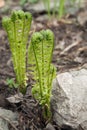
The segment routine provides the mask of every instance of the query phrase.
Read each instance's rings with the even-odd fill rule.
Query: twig
[[[81,40],[77,41],[71,44],[64,49],[60,54],[61,55],[62,55],[66,52],[70,50],[72,48],[76,46],[80,43],[81,43]]]
[[[15,126],[8,118],[4,117],[1,115],[0,114],[0,118],[1,118],[9,123],[14,129],[14,130],[18,130]]]

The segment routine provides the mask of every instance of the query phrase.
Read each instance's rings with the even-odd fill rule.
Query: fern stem
[[[15,20],[14,23],[14,37],[15,41],[13,49],[16,49],[16,50],[15,50],[12,52],[16,54],[13,54],[14,61],[13,59],[14,64],[14,68],[16,73],[14,74],[16,74],[16,78],[18,79],[16,79],[18,83],[19,79],[18,70],[16,67],[17,67],[17,58],[16,60],[17,57],[17,42],[16,38],[17,40],[16,35],[16,31]],[[13,43],[12,42],[12,44],[13,44]],[[16,56],[15,57],[15,55],[16,55]]]
[[[52,82],[55,70],[53,65],[53,67],[52,72],[50,80],[50,82],[49,86],[52,87],[51,84],[52,86]],[[52,95],[49,93],[51,93],[49,88],[48,91],[49,95]]]
[[[22,46],[21,50],[20,48],[21,52],[21,56],[22,60],[20,61],[24,62],[20,64],[23,64],[22,69],[21,67],[22,73],[20,74],[24,74],[20,76],[22,76],[22,81],[25,88],[25,86],[24,82],[26,82],[24,78],[25,78],[26,71],[25,73],[26,69],[25,66],[26,68],[25,64],[26,66],[25,55],[26,49],[24,52],[25,47],[24,49],[23,45]],[[23,41],[24,35],[24,31],[25,23],[25,19],[24,17],[23,22],[22,35],[21,37],[22,41],[21,39],[22,43],[20,43],[23,44],[26,44],[22,42],[25,42]]]
[[[42,42],[42,91],[43,93],[44,83],[44,52],[43,43],[43,39]]]
[[[64,8],[65,0],[60,0],[59,7],[59,13],[58,17],[59,19],[63,16],[64,12]]]
[[[53,16],[54,18],[56,14],[57,4],[57,0],[55,0],[53,10]]]
[[[32,41],[32,43],[33,49],[36,62],[36,65],[38,72],[39,79],[40,91],[41,100],[43,95],[42,94],[42,90],[41,77],[39,68],[38,61],[36,55],[34,45]]]
[[[47,84],[48,82],[48,90],[50,90],[50,70],[52,58],[54,46],[54,41],[53,44],[50,57],[49,64],[48,77]]]

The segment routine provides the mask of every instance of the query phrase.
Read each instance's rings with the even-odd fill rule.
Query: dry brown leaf
[[[59,22],[65,24],[72,24],[73,22],[71,20],[67,19],[60,19]]]
[[[22,101],[23,101],[23,96],[20,92],[20,94],[16,94],[10,97],[6,98],[6,100],[7,100],[11,103],[18,103]]]

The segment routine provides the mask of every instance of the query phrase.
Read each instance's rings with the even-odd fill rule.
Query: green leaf
[[[6,83],[7,81],[7,85],[11,88],[18,88],[19,85],[15,83],[13,79],[11,79],[7,78]]]

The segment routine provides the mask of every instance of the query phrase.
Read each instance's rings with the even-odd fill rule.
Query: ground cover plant
[[[56,74],[56,70],[54,66],[51,63],[54,45],[54,35],[51,30],[42,30],[44,31],[37,32],[33,34],[31,40],[28,50],[28,58],[27,58],[29,62],[28,62],[30,66],[29,69],[31,72],[28,74],[32,74],[35,84],[33,85],[32,92],[35,98],[38,99],[39,102],[44,109],[44,116],[48,119],[50,116],[50,101],[51,91],[52,81]],[[8,35],[9,42],[12,55],[13,64],[16,78],[16,83],[18,84],[18,88],[24,95],[26,92],[27,80],[26,69],[27,63],[26,58],[28,34],[30,29],[32,18],[31,14],[26,12],[25,14],[24,12],[20,10],[18,11],[13,11],[11,15],[11,18],[3,18],[3,20],[2,22],[5,29]],[[12,86],[12,81],[11,83],[11,88]]]

